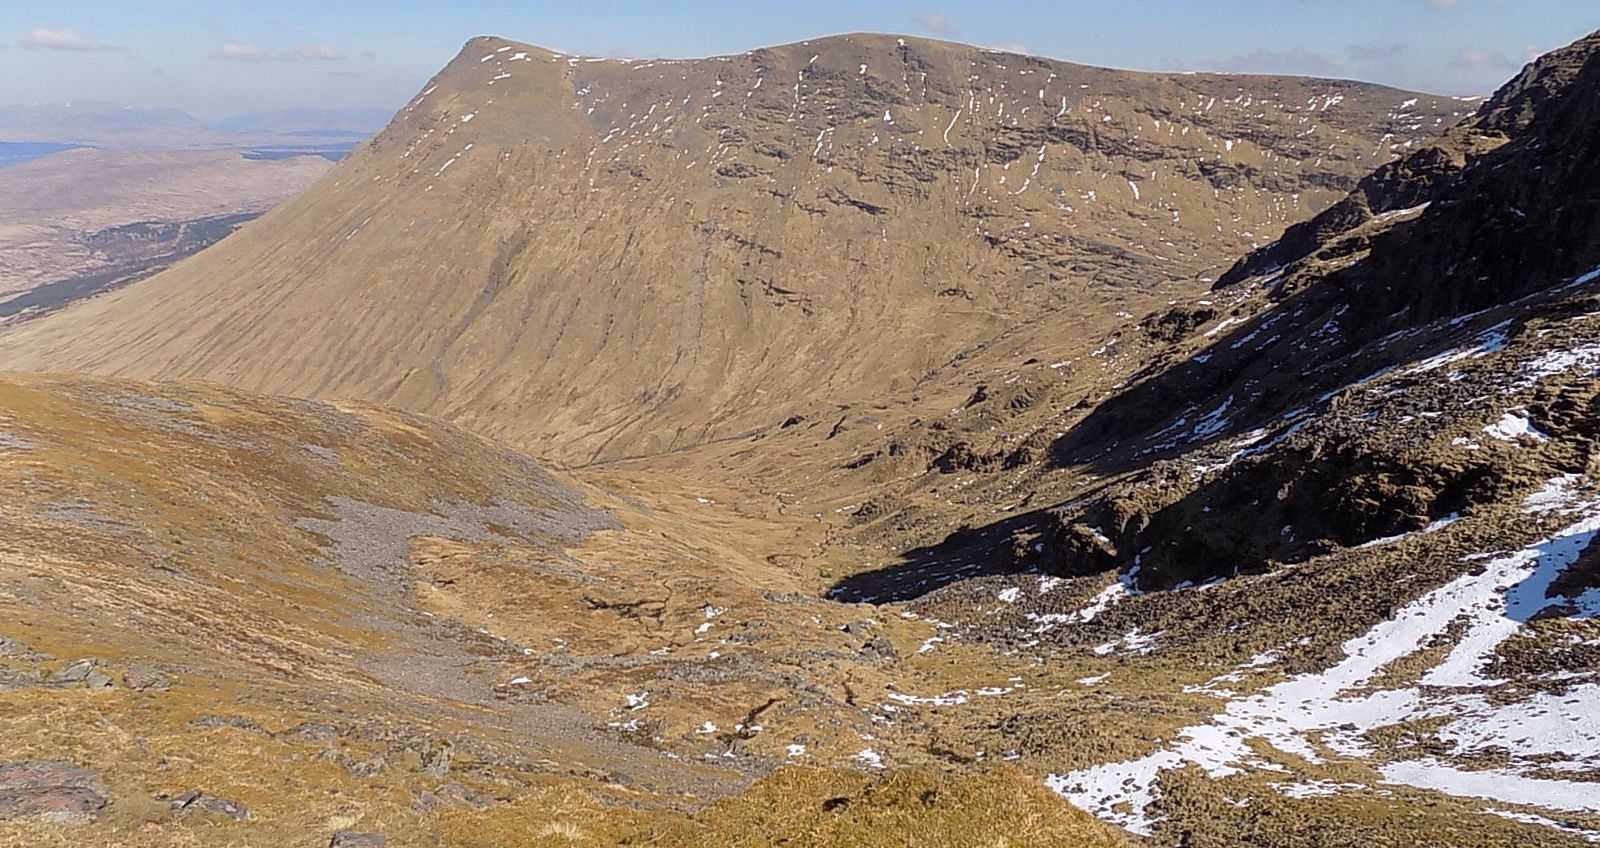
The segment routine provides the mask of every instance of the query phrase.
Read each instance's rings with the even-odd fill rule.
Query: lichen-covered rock
[[[31,761],[0,765],[0,820],[32,820],[66,824],[83,824],[95,820],[107,805],[109,792],[96,774],[67,761]]]

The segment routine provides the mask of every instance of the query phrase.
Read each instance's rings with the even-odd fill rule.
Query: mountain
[[[912,390],[922,376],[1019,323],[1145,309],[1210,282],[1209,271],[1341,197],[1361,175],[1451,125],[1467,105],[1363,84],[1311,79],[1119,72],[923,40],[851,35],[707,60],[638,62],[580,59],[498,39],[475,39],[382,133],[313,188],[240,236],[168,273],[6,334],[0,346],[6,367],[217,380],[261,392],[366,397],[433,414],[570,463],[658,453],[748,433],[796,415]]]
[[[1451,128],[1447,133],[1363,179],[1351,196],[1307,221],[1291,227],[1281,240],[1250,254],[1223,275],[1217,286],[1224,287],[1252,275],[1266,274],[1303,259],[1374,218],[1427,204],[1448,191],[1456,191],[1468,167],[1510,140],[1521,139],[1524,144],[1541,144],[1531,124],[1540,120],[1568,128],[1578,121],[1552,115],[1545,103],[1553,98],[1581,104],[1582,92],[1572,92],[1593,46],[1587,38],[1540,58],[1500,90],[1469,119]],[[1521,256],[1524,263],[1535,257]]]
[[[254,112],[229,118],[212,124],[213,129],[232,134],[255,133],[270,133],[293,136],[344,135],[365,139],[383,128],[391,116],[391,112],[375,109],[324,109],[299,108],[293,109]]]
[[[371,109],[334,110],[296,109],[251,113],[209,123],[174,108],[144,108],[111,103],[40,103],[0,106],[0,142],[25,142],[144,149],[242,148],[277,144],[326,145],[365,139],[384,124],[389,114]]]
[[[165,108],[139,108],[107,103],[38,103],[0,107],[0,139],[17,142],[45,142],[95,145],[107,143],[130,146],[159,146],[172,143],[174,139],[203,137],[208,132],[199,120],[177,109]]]
[[[606,62],[479,39],[373,142],[298,198],[170,272],[0,333],[6,364],[218,379],[244,386],[64,374],[0,377],[0,468],[15,495],[0,505],[0,699],[0,818],[31,843],[300,842],[434,844],[944,844],[1236,846],[1587,845],[1600,838],[1600,322],[1600,32],[1539,60],[1458,122],[1362,85],[1314,114],[1361,113],[1341,130],[1346,156],[1236,162],[1245,190],[1226,193],[1201,168],[1249,146],[1160,147],[1137,197],[1108,194],[1157,120],[1180,139],[1209,133],[1196,86],[1234,86],[1236,131],[1288,143],[1310,113],[1279,114],[1239,88],[1337,85],[1317,81],[1123,74],[907,39],[855,36],[695,63]],[[661,345],[711,375],[670,395],[639,392],[638,368]],[[762,274],[811,300],[715,313],[706,306]],[[1036,68],[1051,84],[1119,87],[1033,125]],[[1047,157],[1024,191],[996,154],[1043,139]],[[1053,134],[1087,132],[1079,165],[1050,170]],[[1267,188],[1324,187],[1291,225]],[[1017,101],[975,93],[1002,65],[1030,86]],[[890,156],[882,108],[902,131],[940,137]],[[1146,199],[1219,211],[1207,218],[1147,212]],[[338,402],[259,395],[259,388],[362,397]],[[968,295],[912,286],[933,268]],[[558,471],[528,455],[600,461]],[[955,117],[984,100],[983,125]]]
[[[1595,169],[1600,110],[1600,33],[1536,61],[1470,118],[1401,166],[1381,168],[1329,212],[1241,262],[1211,290],[1064,350],[1016,349],[944,376],[946,407],[850,439],[800,469],[852,494],[852,528],[835,542],[883,565],[838,581],[835,598],[900,605],[1022,661],[1035,659],[1105,693],[1104,703],[1030,713],[973,745],[1072,737],[1071,727],[1089,724],[1099,738],[1022,749],[1053,764],[1048,781],[1079,805],[1165,844],[1497,844],[1505,819],[1540,825],[1539,845],[1596,839],[1600,808],[1590,775],[1600,760],[1595,646],[1600,644],[1600,588],[1594,580],[1598,341],[1593,322],[1600,283],[1600,184]],[[809,455],[800,434],[781,447],[786,464]]]

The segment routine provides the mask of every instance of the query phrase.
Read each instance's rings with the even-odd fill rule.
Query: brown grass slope
[[[973,718],[962,739],[979,750],[1014,746],[1024,769],[1054,761],[1056,774],[1160,751],[1184,723],[1199,723],[1271,682],[1322,671],[1348,658],[1346,640],[1405,615],[1419,597],[1480,573],[1482,562],[1554,538],[1544,577],[1505,581],[1503,609],[1467,610],[1382,669],[1383,685],[1450,701],[1423,674],[1463,643],[1460,628],[1492,623],[1517,634],[1487,654],[1491,682],[1474,691],[1502,705],[1542,692],[1571,705],[1594,691],[1600,638],[1593,589],[1592,530],[1572,523],[1593,513],[1600,426],[1597,315],[1600,311],[1600,43],[1591,37],[1534,64],[1491,102],[1542,89],[1501,136],[1444,174],[1391,174],[1388,190],[1419,200],[1330,235],[1292,264],[1197,295],[1111,331],[1051,347],[1009,339],[923,386],[932,400],[916,410],[869,410],[883,426],[853,426],[829,438],[828,421],[768,430],[760,442],[716,450],[717,460],[755,476],[814,475],[805,509],[838,513],[834,554],[882,565],[839,582],[840,599],[907,603],[909,610],[953,624],[950,641],[979,640],[1102,694],[1103,702],[1024,707],[993,724]],[[1428,720],[1368,729],[1353,697],[1328,716],[1373,743],[1366,754],[1334,757],[1325,773],[1290,755],[1273,763],[1326,782],[1310,801],[1265,768],[1218,781],[1196,767],[1122,785],[1121,800],[1153,785],[1157,845],[1577,844],[1597,828],[1596,809],[1538,812],[1537,831],[1499,821],[1505,789],[1395,789],[1374,767],[1427,755],[1486,779],[1538,775],[1594,799],[1592,764],[1559,774],[1526,745],[1563,734],[1562,756],[1594,758],[1593,711],[1580,706],[1538,732],[1526,718],[1494,744],[1459,746]],[[1575,492],[1553,513],[1540,505],[1555,480]],[[1460,702],[1441,708],[1437,720],[1474,721]],[[1114,819],[1125,812],[1109,802],[1098,811]]]
[[[966,844],[1000,826],[1009,845],[1118,845],[1117,836],[1020,773],[987,770],[956,777],[922,765],[881,783],[843,767],[871,725],[846,693],[883,698],[888,658],[928,635],[904,621],[872,626],[881,656],[857,655],[862,627],[856,611],[810,599],[796,579],[739,558],[754,524],[719,535],[701,504],[644,509],[627,498],[544,472],[521,456],[447,425],[381,407],[266,398],[196,383],[175,385],[75,377],[9,377],[0,381],[0,477],[12,494],[0,507],[7,533],[0,555],[0,764],[68,761],[99,776],[91,822],[67,825],[16,812],[14,786],[0,782],[0,844],[240,845],[323,844],[336,828],[386,832],[392,845],[541,845]],[[174,809],[170,801],[195,788],[249,809],[248,817]],[[917,729],[873,728],[886,752],[916,746]],[[80,660],[94,660],[94,676],[69,675]],[[801,760],[784,748],[798,737],[808,750]],[[786,762],[811,767],[768,775]]]
[[[1156,312],[1093,324],[1062,318],[1048,326],[1023,326],[921,384],[916,402],[857,408],[761,432],[760,440],[650,461],[650,467],[729,468],[781,492],[793,477],[805,476],[808,493],[835,497],[813,507],[848,508],[846,517],[879,547],[901,550],[938,542],[959,527],[1005,523],[1019,507],[1046,508],[1125,474],[1160,477],[1173,471],[1161,461],[1262,429],[1270,434],[1308,412],[1321,412],[1342,390],[1379,372],[1477,341],[1487,328],[1514,317],[1499,333],[1514,339],[1541,313],[1565,313],[1553,291],[1600,265],[1600,187],[1595,168],[1600,41],[1592,35],[1537,61],[1490,99],[1478,119],[1498,126],[1495,140],[1442,172],[1384,166],[1385,196],[1413,198],[1411,208],[1376,207],[1347,231],[1331,231],[1306,255],[1272,272],[1178,299]],[[1163,537],[1195,561],[1193,526],[1214,525],[1223,532],[1215,555],[1232,563],[1257,524],[1220,511],[1204,519],[1176,515]],[[1399,525],[1367,527],[1317,501],[1330,493],[1302,485],[1299,507],[1317,515],[1313,523],[1353,521],[1341,531],[1350,542],[1427,524],[1426,510],[1390,515]],[[1092,544],[1051,559],[1064,567],[1103,569]],[[1424,147],[1435,151],[1481,131],[1464,124]],[[1359,464],[1350,454],[1333,454],[1323,469],[1346,474]],[[1276,548],[1274,516],[1261,511],[1262,545]],[[1360,188],[1341,207],[1355,208],[1368,193]],[[1132,512],[1105,520],[1139,525]],[[1254,488],[1276,491],[1282,482],[1254,482]],[[1130,536],[1124,547],[1135,553],[1144,546]]]
[[[1125,73],[930,41],[847,35],[709,60],[634,62],[574,58],[494,38],[476,39],[381,134],[309,191],[218,248],[159,277],[0,337],[0,366],[25,370],[79,370],[140,377],[203,377],[262,392],[374,399],[437,415],[566,461],[647,454],[747,432],[821,401],[855,401],[910,387],[922,374],[1018,322],[1053,314],[1143,311],[1169,285],[1201,286],[1200,274],[1341,197],[1359,176],[1454,122],[1467,105],[1370,85],[1317,79]]]

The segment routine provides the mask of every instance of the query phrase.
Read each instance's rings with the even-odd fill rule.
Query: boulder
[[[141,664],[132,664],[127,667],[123,675],[123,683],[135,691],[163,691],[171,687],[172,681],[154,667]]]
[[[29,761],[0,765],[0,821],[29,820],[66,824],[83,824],[95,820],[107,805],[109,792],[96,774],[67,761]]]

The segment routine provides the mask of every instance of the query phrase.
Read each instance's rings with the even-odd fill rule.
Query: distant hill
[[[108,103],[45,103],[25,105],[0,106],[0,141],[133,148],[247,147],[292,141],[307,144],[349,141],[353,138],[366,138],[382,127],[390,114],[386,111],[299,109],[252,113],[208,124],[176,108],[140,108]]]
[[[368,109],[335,110],[302,108],[285,110],[255,112],[215,122],[209,127],[221,132],[237,134],[266,133],[289,136],[332,136],[365,138],[374,134],[385,126],[393,115],[390,110]]]
[[[43,103],[26,105],[0,106],[0,140],[19,142],[43,142],[94,145],[111,144],[126,146],[173,146],[202,144],[213,135],[197,118],[175,109],[138,108],[106,103]]]

